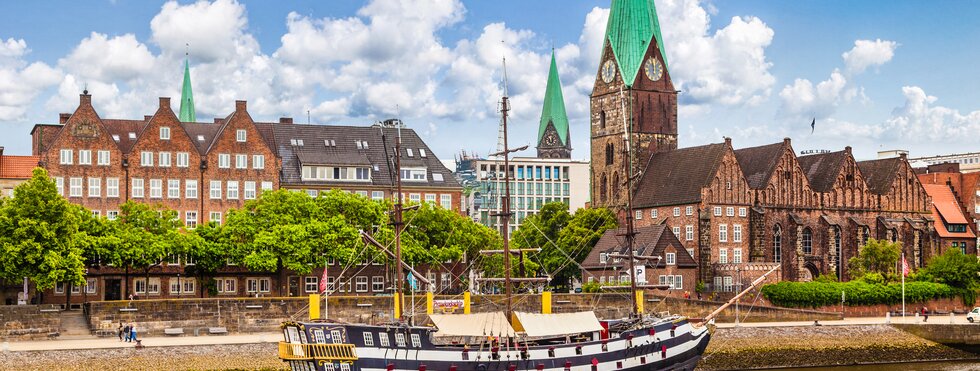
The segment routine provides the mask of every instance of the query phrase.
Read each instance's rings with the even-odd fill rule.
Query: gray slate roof
[[[665,256],[664,251],[667,246],[674,246],[677,252],[676,259],[676,265],[680,267],[697,267],[696,262],[665,224],[658,224],[634,228],[637,233],[634,244],[638,255],[645,256]],[[625,228],[610,229],[605,232],[581,264],[585,268],[605,268],[620,267],[629,263],[624,259],[617,263],[611,258],[604,264],[600,262],[599,253],[614,253],[627,254],[624,238]],[[648,266],[664,267],[664,262],[647,261]],[[638,260],[637,263],[643,262]]]
[[[645,171],[638,183],[633,203],[635,208],[695,203],[700,201],[702,188],[709,186],[715,175],[727,148],[725,142],[700,146],[683,148],[671,151],[657,153],[651,156]]]

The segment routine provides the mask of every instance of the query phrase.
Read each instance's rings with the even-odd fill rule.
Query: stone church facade
[[[839,151],[797,156],[790,139],[763,146],[735,149],[730,141],[694,147],[677,148],[677,97],[666,62],[655,9],[646,1],[613,1],[606,32],[606,40],[591,100],[592,205],[613,208],[623,217],[632,217],[638,226],[666,224],[698,264],[698,279],[711,291],[731,292],[770,269],[778,268],[778,279],[804,281],[829,273],[845,281],[851,278],[846,262],[871,238],[900,242],[911,266],[920,267],[936,252],[930,199],[905,157],[857,162],[849,146]],[[633,178],[633,189],[627,190],[626,178]],[[626,211],[627,197],[632,196],[632,209]]]

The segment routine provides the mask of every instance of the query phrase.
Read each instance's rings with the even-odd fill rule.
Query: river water
[[[798,368],[792,370],[794,371],[821,371],[825,370],[844,371],[890,371],[894,370],[909,371],[967,371],[980,370],[980,361],[944,361],[940,362],[927,362],[905,363],[886,364],[831,367],[803,368]]]

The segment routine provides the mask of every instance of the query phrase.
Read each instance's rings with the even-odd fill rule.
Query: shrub
[[[901,303],[902,299],[902,289],[901,284],[894,284],[871,283],[860,280],[843,283],[831,282],[782,282],[763,286],[761,291],[765,298],[777,306],[790,307],[817,307],[840,304],[841,292],[845,293],[845,304],[851,306],[885,304],[891,305]],[[938,298],[949,298],[958,295],[962,295],[961,291],[944,284],[928,282],[907,282],[905,286],[905,298],[907,303],[922,302]]]
[[[589,282],[582,285],[582,292],[585,293],[595,293],[599,292],[601,288],[599,284],[599,283],[592,281],[594,282]]]

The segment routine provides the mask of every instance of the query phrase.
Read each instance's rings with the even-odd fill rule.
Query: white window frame
[[[257,154],[252,156],[252,168],[255,169],[264,169],[264,155],[260,154]]]
[[[161,167],[170,167],[172,163],[171,160],[172,160],[172,156],[171,152],[159,152],[158,155],[158,166]]]
[[[103,166],[107,166],[110,165],[111,161],[111,152],[107,150],[98,150],[97,153],[97,165]]]
[[[440,206],[445,209],[452,209],[452,195],[448,194],[441,194],[440,197]]]
[[[733,250],[732,262],[736,264],[742,263],[742,249],[740,248],[733,248],[732,252]]]
[[[266,190],[273,190],[273,182],[271,181],[262,181],[261,184],[261,190],[265,191]]]
[[[65,194],[64,189],[64,178],[62,177],[56,177],[52,178],[54,179],[56,186],[57,193],[62,196],[66,195]]]
[[[240,196],[239,191],[239,182],[236,180],[230,180],[226,182],[226,193],[225,198],[232,200],[238,200]]]
[[[643,214],[642,210],[636,210],[635,213],[635,219],[637,220],[641,220],[643,215]]]
[[[230,154],[223,153],[219,153],[218,156],[218,167],[221,169],[226,169],[230,168],[231,165]]]
[[[211,180],[209,190],[209,199],[222,199],[222,181],[218,180]]]
[[[177,152],[176,157],[176,167],[183,168],[185,168],[189,167],[189,153],[187,152]]]
[[[304,276],[304,292],[309,293],[317,293],[319,290],[319,278],[315,276]]]
[[[727,264],[728,262],[728,250],[725,248],[720,248],[719,251],[719,263],[722,264]]]
[[[189,229],[193,229],[197,227],[198,218],[197,211],[186,211],[185,214],[185,227]]]
[[[247,161],[248,156],[245,154],[235,154],[235,169],[247,169],[248,167],[248,159]]]
[[[79,151],[78,165],[92,165],[92,151],[90,150],[79,150],[78,153]]]
[[[713,207],[713,215],[716,216],[721,216],[722,214],[722,207],[718,206],[714,206],[716,207]]]
[[[247,131],[244,129],[237,129],[236,132],[236,142],[246,142],[247,138]]]
[[[185,198],[190,199],[194,199],[198,198],[198,180],[194,179],[185,179]]]
[[[673,216],[675,217],[679,217],[680,215],[680,208],[678,207],[674,207],[673,210]]]
[[[694,232],[693,225],[686,225],[685,228],[685,240],[688,241],[693,241],[694,239]]]
[[[69,197],[83,197],[83,177],[69,177]]]
[[[676,263],[676,254],[674,253],[665,253],[666,257],[665,262],[666,265],[675,265]]]
[[[180,179],[167,179],[167,199],[180,199]]]
[[[170,128],[165,126],[161,126],[159,129],[160,139],[163,140],[170,140],[171,137],[170,132]]]
[[[675,275],[674,278],[674,289],[681,290],[683,289],[683,276],[681,275]]]
[[[730,207],[726,207],[726,216],[731,217],[735,216],[734,211],[734,207],[728,206]]]
[[[101,197],[101,178],[95,177],[88,177],[88,197]]]
[[[733,242],[738,243],[742,242],[742,225],[740,224],[734,224],[733,227]]]
[[[222,213],[220,212],[215,211],[211,211],[209,215],[209,222],[211,221],[215,222],[220,225],[222,221]]]
[[[747,213],[747,208],[745,207],[740,207],[739,210],[738,215],[739,213],[739,217],[746,217]]]
[[[256,185],[255,181],[244,181],[243,196],[244,199],[247,200],[256,199]]]
[[[144,167],[152,167],[154,158],[153,152],[149,151],[141,151],[140,156],[140,165]]]
[[[689,216],[693,215],[693,206],[687,206],[685,209],[685,215]]]
[[[675,237],[680,238],[680,227],[676,226],[674,227],[672,227],[672,232],[674,233]]]
[[[73,151],[70,149],[61,149],[60,152],[59,160],[59,164],[65,165],[69,165],[73,164]]]
[[[368,276],[355,276],[355,292],[364,293],[369,291],[369,280]]]
[[[143,198],[145,194],[145,186],[144,179],[140,178],[133,178],[131,184],[131,196],[134,198]]]
[[[163,197],[162,189],[163,185],[162,179],[150,179],[150,199],[162,199]]]
[[[726,224],[720,224],[719,227],[719,231],[718,238],[719,242],[728,242],[728,225]]]
[[[657,209],[653,209],[650,211],[650,215],[651,219],[655,219],[658,218],[658,211]]]

